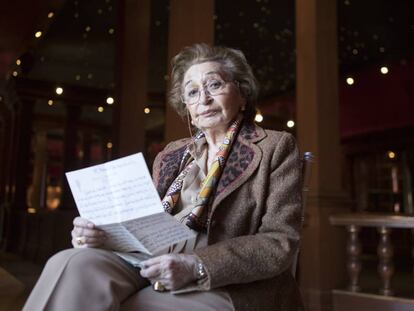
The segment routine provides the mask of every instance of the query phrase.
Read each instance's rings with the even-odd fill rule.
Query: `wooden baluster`
[[[347,226],[348,236],[347,247],[346,249],[348,257],[347,264],[347,269],[350,283],[349,281],[348,289],[353,292],[357,292],[360,290],[360,286],[358,285],[359,277],[361,269],[361,262],[360,258],[361,250],[361,245],[358,238],[359,229],[360,228],[354,225],[349,225],[351,226]]]
[[[377,251],[379,258],[378,271],[380,276],[382,280],[382,287],[380,290],[381,295],[390,296],[394,294],[391,288],[391,279],[393,275],[394,271],[394,266],[392,261],[393,253],[393,249],[392,245],[390,241],[390,235],[391,229],[384,227],[380,227],[378,230],[380,234],[380,239]]]
[[[411,249],[411,253],[413,261],[414,261],[414,229],[412,229],[411,232],[412,236],[411,243],[412,248]],[[414,274],[414,264],[412,270],[413,276]]]

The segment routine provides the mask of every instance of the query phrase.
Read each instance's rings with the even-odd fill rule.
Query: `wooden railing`
[[[395,297],[391,285],[391,280],[394,274],[393,249],[392,243],[390,238],[391,230],[396,229],[409,229],[414,235],[414,217],[392,215],[360,213],[354,213],[348,214],[335,215],[330,217],[330,224],[337,226],[344,226],[348,234],[348,240],[346,245],[347,261],[347,269],[349,281],[347,290],[335,289],[332,292],[333,306],[333,311],[347,311],[364,310],[387,311],[393,310],[404,311],[410,311],[414,310],[414,300],[410,294],[410,298]],[[378,273],[381,279],[381,283],[378,294],[372,294],[368,292],[363,292],[359,282],[362,267],[361,262],[362,247],[358,235],[359,232],[362,227],[369,227],[376,228],[380,236],[377,248],[378,262]],[[414,258],[414,247],[411,245],[411,253]]]
[[[346,248],[347,258],[347,270],[349,282],[347,288],[347,298],[351,293],[361,294],[361,288],[359,283],[359,279],[361,271],[361,259],[362,249],[358,234],[361,227],[372,227],[377,228],[379,235],[379,240],[377,248],[378,262],[378,268],[377,270],[381,280],[378,296],[387,297],[393,296],[394,292],[391,286],[391,280],[394,274],[393,251],[393,246],[390,237],[391,230],[396,228],[403,229],[410,229],[414,234],[414,217],[408,216],[391,215],[366,213],[352,213],[346,214],[333,215],[329,218],[332,225],[345,227],[348,235]],[[351,297],[355,303],[355,297],[363,297],[363,303],[366,304],[367,295],[360,295]],[[342,305],[335,310],[351,310],[352,306],[346,308]],[[409,303],[411,310],[414,310],[414,300]],[[334,295],[340,293],[344,294],[344,291],[334,291]],[[405,310],[404,306],[398,310]],[[414,256],[414,247],[411,254]],[[402,301],[397,299],[396,304]],[[342,295],[341,299],[346,296]],[[390,298],[385,301],[389,302]],[[402,303],[407,303],[407,300]]]

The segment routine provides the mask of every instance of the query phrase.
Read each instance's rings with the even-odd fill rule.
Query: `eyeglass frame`
[[[184,99],[184,97],[181,93],[181,97],[180,95],[182,101],[185,105],[192,106],[198,104],[199,104],[201,96],[201,88],[199,91],[197,100],[193,103],[187,103]],[[202,85],[202,89],[204,92],[205,96],[209,96],[211,97],[221,95],[224,93],[212,94],[211,93],[206,87],[207,84],[204,82]],[[219,79],[224,82],[224,85],[223,89],[224,91],[224,87],[229,83],[234,83],[239,89],[239,82],[236,80],[229,80]]]

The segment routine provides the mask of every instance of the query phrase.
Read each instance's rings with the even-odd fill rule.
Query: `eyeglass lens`
[[[220,93],[224,88],[226,84],[226,82],[222,80],[218,79],[211,79],[207,81],[201,87],[197,85],[187,86],[184,92],[184,101],[189,104],[195,103],[199,101],[201,94],[201,90],[204,89],[205,95],[213,95],[211,96],[219,95]]]

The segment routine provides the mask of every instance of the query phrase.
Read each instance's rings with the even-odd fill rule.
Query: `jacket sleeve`
[[[302,204],[302,180],[300,155],[295,140],[292,135],[285,133],[277,145],[271,161],[271,169],[268,176],[268,196],[265,200],[266,205],[261,220],[261,224],[256,234],[241,236],[222,241],[194,251],[205,266],[208,277],[200,289],[206,290],[231,284],[249,283],[255,281],[274,277],[289,268],[299,243],[301,226]]]

